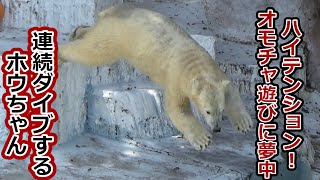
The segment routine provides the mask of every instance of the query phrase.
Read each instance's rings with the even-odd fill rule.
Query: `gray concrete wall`
[[[319,30],[320,26],[320,0],[304,0],[276,1],[238,0],[204,0],[203,3],[205,7],[206,14],[210,29],[215,36],[224,38],[229,40],[246,43],[254,43],[255,29],[254,23],[256,20],[256,11],[265,9],[270,6],[275,8],[279,13],[280,16],[276,24],[279,31],[282,27],[284,17],[299,17],[302,29],[305,33],[304,40],[307,44],[308,53],[307,72],[307,86],[312,89],[316,89],[320,92],[320,50],[319,52],[320,44],[320,34]]]

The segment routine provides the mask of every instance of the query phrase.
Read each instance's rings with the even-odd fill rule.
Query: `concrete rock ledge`
[[[237,42],[227,41],[222,39],[216,38],[214,46],[215,57],[220,67],[229,77],[233,82],[234,86],[239,88],[240,93],[244,95],[250,95],[255,96],[255,85],[262,82],[262,78],[259,76],[259,72],[260,68],[256,59],[255,56],[257,49],[257,45],[253,44],[244,44]],[[305,81],[306,77],[306,72],[305,68],[296,71],[293,77],[299,78]],[[306,54],[302,45],[298,50],[299,55],[301,55],[303,63],[306,64]],[[274,81],[277,84],[279,84],[279,89],[285,85],[281,81],[281,72]],[[276,67],[280,68],[280,60],[274,61],[269,65],[272,67]],[[280,51],[279,58],[283,55]],[[303,87],[300,91],[302,92],[304,89]]]
[[[101,179],[181,179],[244,179],[248,178],[253,171],[255,162],[255,155],[250,153],[253,149],[253,134],[241,135],[240,139],[244,141],[239,141],[239,134],[227,129],[223,129],[224,134],[219,134],[215,136],[214,144],[209,147],[206,151],[200,152],[191,148],[187,142],[179,137],[175,137],[149,140],[112,140],[90,134],[83,134],[78,137],[74,137],[72,141],[61,145],[55,146],[53,152],[58,168],[57,174],[54,179],[86,179],[90,180]],[[28,161],[6,161],[0,158],[0,178],[5,179],[17,179],[22,178],[27,180],[32,179],[30,175],[26,170]],[[230,143],[226,144],[224,139],[228,139]]]
[[[57,97],[52,106],[57,110],[59,116],[59,120],[54,124],[53,131],[58,135],[59,139],[58,143],[63,143],[80,134],[84,131],[84,125],[87,118],[87,105],[85,97],[86,97],[87,74],[88,68],[77,64],[69,64],[67,65],[59,66],[59,76],[58,80],[54,89],[57,94]]]
[[[119,85],[108,88],[97,88],[96,86],[88,96],[88,117],[86,126],[89,131],[90,132],[110,138],[132,138],[145,139],[152,138],[154,139],[166,137],[170,137],[178,133],[169,120],[164,109],[163,100],[163,92],[159,89],[155,89],[154,86],[146,87],[145,83],[140,85],[136,83],[132,85]]]

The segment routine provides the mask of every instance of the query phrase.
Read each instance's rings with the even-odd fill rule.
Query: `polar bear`
[[[98,65],[111,64],[120,59],[127,59],[130,63],[150,77],[154,81],[163,87],[165,91],[165,104],[166,110],[173,124],[183,135],[196,150],[205,150],[213,138],[210,131],[194,117],[190,104],[190,100],[194,102],[200,111],[205,117],[207,123],[211,130],[214,129],[222,112],[225,111],[234,127],[240,131],[247,132],[253,125],[251,118],[244,107],[239,94],[236,89],[231,85],[230,81],[224,73],[214,61],[207,51],[194,40],[181,28],[170,19],[156,12],[141,8],[137,8],[125,5],[119,5],[107,9],[99,13],[97,22],[91,27],[81,27],[76,29],[72,35],[70,42],[59,47],[59,64],[66,60],[87,65]]]

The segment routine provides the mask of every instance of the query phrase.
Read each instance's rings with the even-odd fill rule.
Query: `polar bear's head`
[[[227,86],[230,84],[230,81],[225,79],[224,80],[214,81],[210,81],[202,78],[198,78],[193,81],[192,101],[193,100],[197,105],[199,110],[205,117],[207,121],[212,122],[216,122],[221,116],[225,108],[225,94]]]

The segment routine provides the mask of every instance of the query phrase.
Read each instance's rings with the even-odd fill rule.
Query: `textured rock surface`
[[[2,101],[0,103],[0,142],[3,141],[5,141],[8,133],[8,131],[5,125],[4,121],[6,114]],[[2,85],[2,80],[3,74],[1,71],[0,76],[0,97],[2,97],[2,96],[5,92],[5,90]],[[3,62],[2,64],[2,57],[0,57],[1,60],[0,65],[2,66]]]
[[[22,29],[26,30],[33,26],[49,26],[53,27],[58,28],[60,33],[69,33],[76,27],[80,25],[90,25],[94,22],[97,12],[104,8],[115,4],[122,3],[122,0],[110,0],[106,1],[102,0],[77,0],[77,4],[73,1],[55,0],[12,0],[2,0],[6,8],[5,16],[4,27],[11,28],[15,28]]]
[[[84,134],[80,137],[76,137],[68,143],[56,146],[53,152],[58,166],[58,170],[55,179],[88,179],[88,180],[112,178],[121,179],[215,179],[221,180],[230,179],[244,179],[249,178],[255,168],[255,156],[254,152],[255,132],[251,132],[245,135],[242,135],[234,131],[228,122],[223,122],[222,131],[214,135],[214,143],[209,146],[207,150],[202,152],[196,151],[184,140],[177,136],[177,137],[149,140],[139,140],[135,139],[127,140],[113,140],[88,134]],[[32,179],[26,169],[28,161],[5,161],[0,158],[0,178],[5,179]],[[315,180],[318,176],[317,172],[313,172]],[[279,158],[278,161],[284,161]]]
[[[59,143],[65,142],[74,136],[79,134],[83,132],[84,127],[84,123],[86,119],[86,109],[87,109],[84,97],[87,83],[87,68],[80,65],[68,63],[67,64],[59,67],[59,78],[55,87],[55,91],[57,92],[57,98],[53,105],[57,111],[59,115],[59,121],[55,125],[53,131],[59,135]],[[26,41],[27,39],[27,32],[18,30],[7,30],[0,32],[0,37],[1,41],[0,46],[0,51],[1,55],[4,51],[10,50],[13,48],[19,47],[26,51],[27,45]],[[0,124],[0,141],[5,141],[7,134],[7,130],[4,125],[4,121],[1,121]],[[1,120],[2,120],[5,113],[2,102],[1,101],[0,114]],[[59,35],[59,42],[64,42],[68,38],[63,35]],[[0,93],[1,97],[4,92],[2,85],[2,71],[1,74],[1,84]]]
[[[176,22],[190,34],[207,35],[211,36],[212,32],[209,29],[208,22],[206,17],[205,10],[203,4],[201,0],[168,0],[164,1],[152,0],[123,0],[128,4],[156,11],[167,16]]]
[[[88,96],[88,112],[87,127],[89,131],[97,134],[111,138],[119,138],[123,137],[128,138],[137,138],[141,139],[150,138],[155,138],[170,137],[177,134],[177,132],[169,120],[164,109],[162,91],[152,86],[146,86],[146,84],[138,84],[133,84],[107,88],[108,87],[100,88],[94,87],[92,91]]]
[[[59,116],[59,120],[55,124],[53,131],[58,135],[59,139],[59,143],[63,143],[82,133],[84,130],[84,125],[87,118],[87,105],[85,97],[86,96],[87,74],[88,68],[77,64],[67,64],[59,67],[59,77],[57,82],[55,88],[54,88],[57,94],[57,97],[52,106],[57,110]]]
[[[257,46],[250,44],[235,43],[235,42],[223,40],[219,38],[217,38],[214,45],[215,57],[220,67],[229,77],[233,82],[234,86],[239,88],[240,93],[244,95],[255,95],[255,85],[262,82],[262,79],[259,75],[259,70],[261,69],[258,65],[255,55],[257,51]],[[294,76],[301,79],[305,81],[306,77],[306,69],[302,69],[295,72]],[[304,62],[307,60],[306,53],[302,47],[297,50],[301,55]],[[273,82],[278,83],[280,88],[284,85],[281,81],[281,72]],[[272,62],[270,66],[280,67],[280,60]],[[301,89],[300,92],[301,92],[305,89]]]
[[[220,180],[229,179],[243,179],[249,176],[254,168],[255,160],[255,155],[250,152],[254,152],[254,137],[252,133],[245,135],[240,135],[227,127],[229,126],[224,126],[223,133],[216,134],[214,142],[207,150],[202,152],[196,151],[184,140],[178,137],[151,140],[128,140],[116,141],[91,135],[85,134],[80,137],[75,138],[68,143],[54,147],[53,155],[55,156],[58,169],[55,179],[88,179],[88,180],[113,178],[120,179],[216,179]],[[28,161],[5,161],[0,158],[0,178],[5,179],[12,178],[17,180],[22,177],[27,180],[32,179],[26,169]],[[224,139],[228,139],[230,143],[226,144]]]
[[[0,60],[1,60],[0,64],[2,67],[2,55],[4,51],[11,50],[11,48],[15,47],[19,47],[23,49],[27,48],[26,38],[27,36],[26,32],[24,32],[13,30],[14,31],[10,31],[0,32],[0,56],[1,54]],[[8,133],[7,129],[5,125],[4,121],[6,114],[5,110],[4,109],[2,101],[0,103],[0,142],[6,140]],[[3,75],[2,70],[0,73],[0,96],[2,99],[2,96],[5,91],[5,90],[2,85]]]
[[[307,66],[308,68],[308,74],[307,78],[310,86],[319,90],[320,92],[320,63],[319,58],[320,36],[319,32],[320,20],[320,15],[319,10],[320,4],[320,0],[311,0],[307,3],[302,0],[293,0],[288,3],[285,1],[264,1],[246,0],[240,1],[228,0],[224,1],[216,0],[200,0],[204,4],[208,21],[208,25],[214,36],[228,39],[237,42],[255,43],[255,28],[254,24],[256,20],[256,11],[265,9],[268,7],[274,7],[279,13],[279,18],[276,23],[279,32],[282,28],[283,24],[283,19],[286,17],[299,17],[301,26],[305,34],[304,39],[306,41],[309,52],[308,57],[309,61]]]

